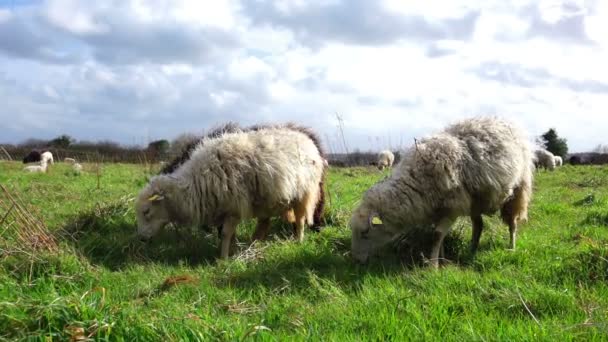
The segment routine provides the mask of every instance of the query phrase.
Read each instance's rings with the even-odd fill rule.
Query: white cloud
[[[49,1],[45,10],[45,14],[51,23],[70,32],[78,34],[87,34],[104,33],[108,32],[109,27],[102,23],[98,22],[94,16],[95,11],[90,7],[93,3],[96,11],[109,8],[107,6],[103,6],[98,2],[85,3],[77,0],[57,0],[53,1]]]
[[[11,18],[12,14],[10,10],[0,8],[0,23],[3,22],[7,21]]]

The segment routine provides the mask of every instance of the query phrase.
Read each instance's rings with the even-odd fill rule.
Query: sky
[[[292,121],[315,128],[331,153],[344,150],[338,127],[338,115],[342,120],[347,149],[375,150],[410,146],[415,138],[431,134],[451,123],[471,116],[494,115],[507,118],[526,129],[531,139],[552,127],[567,140],[572,152],[587,151],[608,142],[608,67],[608,1],[506,0],[461,1],[349,0],[210,1],[188,0],[114,0],[100,1],[54,0],[0,0],[0,142],[15,143],[31,138],[49,139],[65,133],[79,140],[112,140],[125,144],[143,144],[156,139],[171,139],[184,132],[198,133],[228,120],[248,124]]]

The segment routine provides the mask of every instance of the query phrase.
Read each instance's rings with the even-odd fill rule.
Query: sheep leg
[[[454,219],[450,218],[443,218],[437,225],[434,232],[434,242],[432,248],[430,261],[433,268],[437,269],[439,264],[439,254],[442,248],[443,242],[445,237],[449,232],[454,221]]]
[[[517,230],[516,212],[521,212],[525,210],[525,205],[527,205],[524,200],[521,189],[515,189],[515,197],[503,205],[501,209],[501,215],[504,223],[509,226],[510,238],[509,249],[515,250]]]
[[[236,228],[240,220],[232,218],[229,218],[224,221],[221,233],[222,237],[221,246],[220,259],[227,259],[229,256],[231,243],[235,237]]]
[[[252,237],[253,242],[254,241],[258,240],[262,240],[266,238],[268,234],[270,223],[270,218],[258,218],[256,229]]]
[[[306,222],[312,223],[314,210],[317,203],[318,198],[318,194],[308,192],[303,197],[299,202],[295,203],[294,210],[296,228],[295,235],[297,241],[299,242],[303,241],[304,235],[304,229]],[[319,190],[318,186],[315,190]]]
[[[483,220],[481,215],[473,215],[472,217],[471,215],[472,227],[472,238],[471,242],[470,249],[473,254],[477,251],[479,245],[480,239],[483,229]]]
[[[296,221],[295,226],[296,224],[295,231],[295,237],[298,242],[302,242],[304,237],[305,216],[296,214]]]
[[[515,250],[516,242],[517,229],[517,225],[514,219],[513,219],[507,224],[509,225],[510,239],[509,249],[514,250]]]
[[[306,211],[304,205],[296,205],[296,208],[294,209],[295,219],[295,230],[294,232],[295,238],[298,242],[302,242],[304,237],[304,228],[306,220]]]

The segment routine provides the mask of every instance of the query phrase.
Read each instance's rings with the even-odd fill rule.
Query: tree
[[[568,152],[567,140],[564,138],[560,138],[554,128],[552,128],[540,136],[540,141],[544,148],[550,152],[557,156],[565,157]]]
[[[153,141],[148,144],[148,150],[159,154],[163,154],[167,152],[169,148],[170,144],[169,141],[165,140],[166,139],[163,139],[159,140]]]
[[[64,134],[50,141],[49,140],[49,145],[54,147],[61,148],[66,148],[70,146],[74,141],[75,140],[68,135]]]

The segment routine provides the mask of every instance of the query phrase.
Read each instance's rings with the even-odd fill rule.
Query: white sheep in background
[[[76,163],[72,164],[72,169],[78,173],[81,173],[83,169],[83,166],[79,163]]]
[[[52,153],[48,151],[41,153],[41,162],[44,162],[48,164],[53,164],[54,162]]]
[[[284,214],[287,210],[293,210],[296,223],[296,237],[299,242],[303,239],[304,225],[312,223],[315,206],[318,200],[324,169],[323,159],[314,141],[306,134],[288,128],[272,127],[246,132],[227,133],[216,138],[206,139],[193,150],[189,159],[173,173],[155,176],[139,194],[135,205],[138,224],[138,235],[145,239],[150,238],[169,222],[199,225],[222,225],[221,258],[228,258],[231,240],[240,221],[247,218],[257,218],[263,220]]]
[[[483,227],[482,214],[489,215],[500,209],[503,221],[510,227],[510,248],[515,249],[517,222],[527,219],[527,208],[531,196],[533,172],[531,149],[523,133],[513,125],[496,118],[476,118],[462,121],[452,125],[440,133],[421,140],[409,149],[389,177],[373,186],[364,194],[362,202],[352,215],[350,223],[352,230],[352,256],[363,263],[373,253],[403,233],[419,228],[431,230],[435,234],[430,256],[431,264],[436,267],[444,238],[457,218],[466,215],[471,217],[473,227],[471,250],[476,252]]]
[[[41,160],[39,165],[31,165],[24,167],[24,169],[22,170],[32,173],[46,173],[48,164],[43,160]]]
[[[556,167],[560,167],[563,166],[563,160],[561,156],[556,156],[554,157],[555,165]]]
[[[387,150],[382,150],[378,155],[377,166],[381,171],[385,168],[391,168],[393,164],[395,158],[393,153],[391,151]]]
[[[77,162],[76,161],[74,158],[65,157],[67,158],[64,158],[64,162],[67,163],[73,164]]]
[[[534,156],[532,158],[537,169],[541,168],[541,167],[547,170],[553,171],[556,166],[555,156],[550,152],[543,149],[539,149],[534,152]]]

